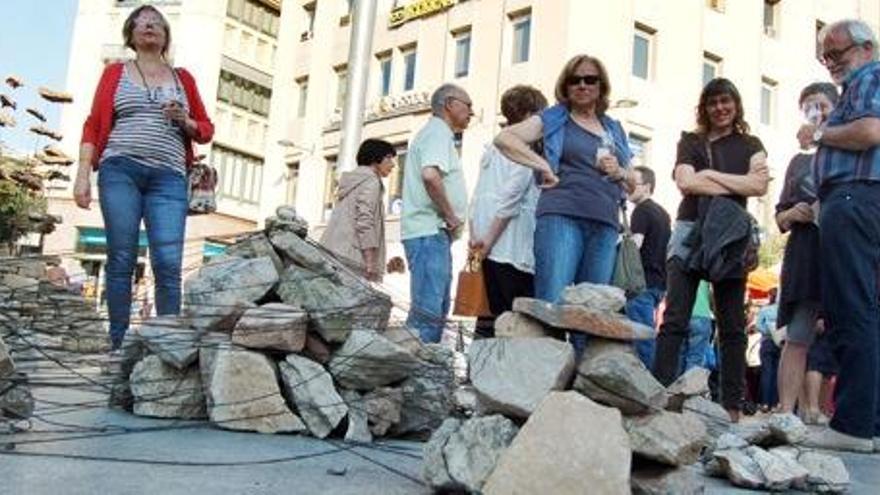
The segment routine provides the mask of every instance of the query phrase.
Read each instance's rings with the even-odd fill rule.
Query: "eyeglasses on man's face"
[[[831,49],[822,52],[818,58],[820,63],[824,65],[834,64],[839,63],[848,52],[854,48],[864,46],[861,44],[852,43],[849,45],[840,49]]]
[[[467,108],[472,110],[472,101],[453,96],[449,96],[447,100],[453,101],[457,101],[461,103],[467,107]]]

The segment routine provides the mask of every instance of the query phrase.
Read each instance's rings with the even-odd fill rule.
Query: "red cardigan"
[[[92,167],[97,170],[100,158],[107,143],[114,123],[114,100],[119,81],[124,67],[123,63],[113,63],[105,67],[94,96],[90,113],[84,124],[82,133],[81,144],[88,143],[94,145],[95,149],[92,158]],[[194,161],[193,141],[202,144],[210,142],[214,132],[214,126],[207,114],[192,75],[184,69],[177,67],[176,71],[186,95],[189,106],[189,115],[197,124],[194,136],[185,136],[186,165],[191,166]]]

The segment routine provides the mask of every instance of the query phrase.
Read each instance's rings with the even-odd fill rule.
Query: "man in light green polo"
[[[411,307],[407,320],[408,327],[418,330],[423,342],[437,342],[441,340],[445,318],[449,311],[452,274],[451,255],[451,242],[460,236],[467,207],[466,189],[461,165],[455,143],[455,134],[466,129],[473,114],[471,99],[463,89],[453,84],[444,84],[435,90],[431,98],[432,116],[410,143],[404,174],[402,215],[401,220],[402,241],[410,270]]]

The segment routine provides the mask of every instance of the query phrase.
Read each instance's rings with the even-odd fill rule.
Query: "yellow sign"
[[[389,27],[396,27],[417,18],[431,15],[448,8],[455,4],[458,0],[420,0],[407,5],[399,7],[392,10],[389,16]]]

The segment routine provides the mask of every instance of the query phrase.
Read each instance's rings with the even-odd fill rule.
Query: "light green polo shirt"
[[[703,279],[699,284],[692,312],[692,317],[697,317],[714,318],[710,303],[710,298],[709,283]]]
[[[433,115],[425,126],[421,129],[410,143],[405,166],[402,197],[401,232],[402,241],[437,234],[444,225],[442,217],[427,193],[421,174],[422,168],[428,166],[434,166],[438,168],[442,176],[446,195],[455,214],[462,220],[466,218],[467,202],[466,189],[463,172],[454,141],[454,134],[446,122]]]

